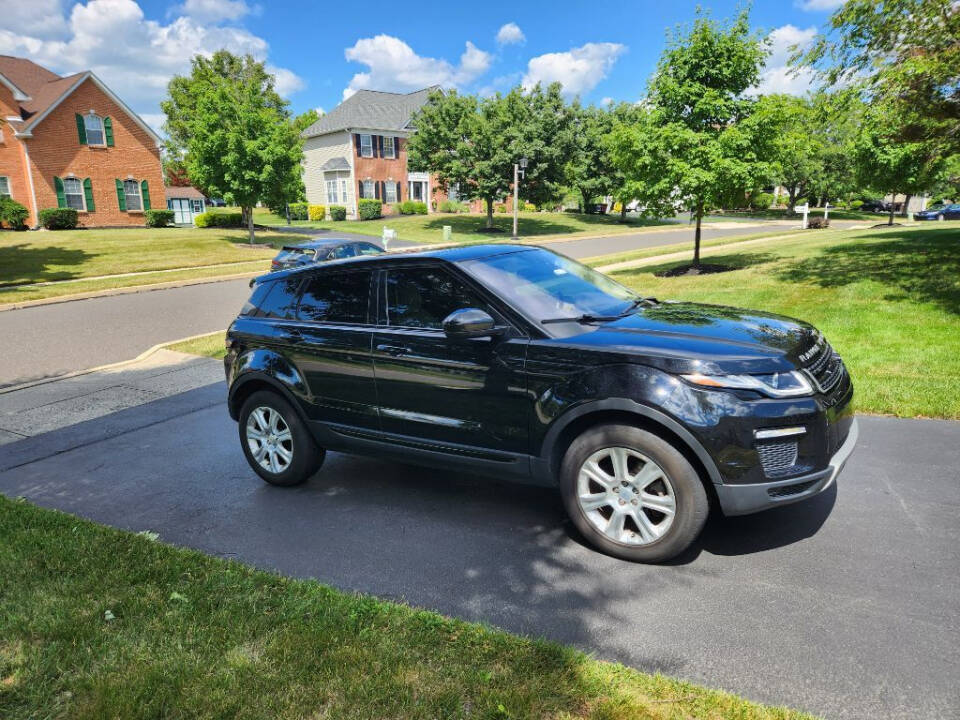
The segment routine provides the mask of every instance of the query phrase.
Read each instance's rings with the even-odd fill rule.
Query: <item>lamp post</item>
[[[513,225],[512,240],[518,240],[518,194],[519,176],[522,174],[525,178],[525,172],[529,160],[525,157],[521,157],[518,163],[514,163],[513,199]]]

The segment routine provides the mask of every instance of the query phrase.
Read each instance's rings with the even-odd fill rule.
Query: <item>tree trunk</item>
[[[242,212],[246,214],[247,220],[247,225],[249,237],[249,244],[253,246],[255,236],[254,229],[252,207],[242,207]]]
[[[894,203],[892,198],[890,205],[888,221],[888,225],[892,226],[895,214]],[[896,193],[892,193],[890,197],[895,198]]]
[[[582,190],[580,191],[581,197],[581,213],[588,213],[588,207],[590,196]]]
[[[913,195],[907,194],[905,196],[905,200],[900,215],[904,218],[908,216],[908,209],[909,203]]]
[[[620,222],[622,223],[626,223],[627,205],[626,201],[621,201]]]
[[[797,195],[797,190],[796,186],[790,186],[788,189],[788,211],[792,213],[795,211],[795,207]]]
[[[696,216],[695,239],[694,257],[693,262],[693,267],[699,269],[700,265],[701,228],[701,221],[703,213],[703,202],[699,199],[695,207]]]
[[[493,218],[493,198],[485,198],[486,206],[486,220],[485,229],[491,229],[494,227]]]

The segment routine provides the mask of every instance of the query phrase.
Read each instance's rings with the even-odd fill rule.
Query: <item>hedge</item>
[[[289,212],[289,216],[291,220],[308,220],[308,204],[305,202],[297,202],[288,204]]]
[[[750,196],[750,207],[755,210],[765,210],[770,208],[774,203],[775,199],[773,194],[760,192]]]
[[[62,208],[47,208],[40,210],[38,219],[41,225],[48,230],[75,229],[78,223],[78,213],[76,209]]]
[[[409,200],[399,204],[398,208],[400,215],[412,215],[417,214],[426,215],[428,211],[426,203]]]
[[[443,213],[460,213],[469,211],[469,207],[464,203],[449,200],[445,200],[439,204],[439,211]]]
[[[376,199],[365,198],[358,200],[358,214],[360,220],[368,220],[377,219],[382,217],[382,202]]]
[[[10,228],[16,230],[26,230],[26,221],[29,216],[29,211],[24,205],[5,196],[0,196],[0,224],[5,224]]]
[[[217,227],[242,227],[242,213],[222,213],[206,212],[196,216],[194,220],[196,227],[200,228]]]
[[[329,213],[331,221],[344,221],[346,218],[346,207],[337,205],[332,205],[327,208]]]
[[[152,209],[145,211],[145,222],[147,227],[161,228],[166,227],[173,223],[174,219],[174,211],[167,209]]]
[[[322,205],[308,205],[308,219],[311,221],[324,221],[326,214],[326,207]]]
[[[824,229],[829,227],[829,219],[821,217],[808,218],[808,229]]]

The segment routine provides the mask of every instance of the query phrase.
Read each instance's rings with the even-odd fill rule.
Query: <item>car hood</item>
[[[665,302],[636,312],[616,320],[595,325],[592,329],[560,341],[626,354],[647,363],[674,372],[728,373],[733,372],[774,372],[795,369],[809,360],[811,350],[823,340],[819,332],[807,323],[775,314],[716,305]]]

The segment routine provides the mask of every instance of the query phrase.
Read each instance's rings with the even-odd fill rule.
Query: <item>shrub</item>
[[[243,227],[242,214],[232,212],[226,213],[206,212],[196,216],[194,220],[195,224],[198,228],[202,228]]]
[[[469,210],[468,206],[464,203],[450,200],[445,200],[439,204],[439,212],[444,213],[455,213],[468,212]]]
[[[850,208],[853,210],[859,210],[862,205],[863,205],[863,201],[861,200],[855,200],[850,203]]]
[[[497,213],[504,214],[508,211],[505,204],[500,204],[495,206],[495,210]]]
[[[419,214],[423,215],[427,214],[427,207],[426,203],[409,200],[399,204],[398,208],[400,215],[410,215]]]
[[[360,220],[368,220],[377,219],[382,217],[382,201],[377,199],[363,198],[358,201],[358,214]]]
[[[814,218],[808,218],[808,229],[824,229],[829,227],[829,220],[822,217],[816,217]]]
[[[39,221],[42,226],[48,230],[75,229],[78,223],[78,213],[76,209],[62,208],[46,208],[39,212]]]
[[[152,209],[145,211],[145,222],[147,227],[161,228],[166,227],[173,223],[174,219],[174,211],[166,209]]]
[[[289,212],[289,216],[291,220],[308,220],[308,204],[304,202],[296,202],[288,204]]]
[[[773,194],[761,192],[751,195],[749,202],[751,208],[755,210],[767,210],[774,204],[775,200]]]
[[[329,213],[331,221],[344,221],[346,218],[346,209],[344,206],[336,205],[332,205],[327,208]]]
[[[308,205],[308,219],[311,221],[324,221],[326,214],[326,207],[322,205]]]
[[[801,206],[807,204],[807,199],[805,198],[799,198],[794,203],[795,207],[797,206]]]
[[[0,196],[0,224],[5,224],[12,229],[17,230],[26,230],[26,221],[29,216],[29,212],[27,208],[20,203],[12,199],[5,196]]]

